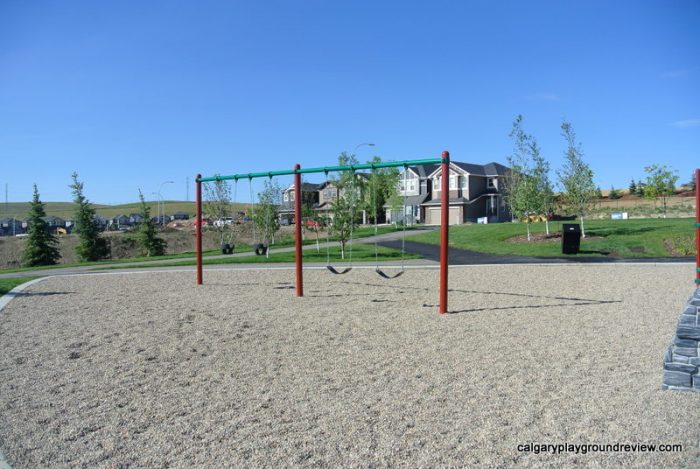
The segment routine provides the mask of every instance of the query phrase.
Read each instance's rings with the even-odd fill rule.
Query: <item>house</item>
[[[13,236],[17,234],[24,234],[26,230],[23,226],[23,221],[19,219],[15,218],[2,218],[0,221],[0,236]]]
[[[427,201],[431,196],[432,186],[429,176],[440,165],[433,164],[425,165],[409,166],[399,173],[398,188],[398,194],[402,199],[399,207],[393,206],[388,202],[384,206],[386,213],[386,222],[390,223],[402,221],[410,225],[416,223],[423,223],[424,219],[421,208],[423,203]]]
[[[290,224],[295,222],[294,219],[295,186],[293,184],[283,190],[282,199],[282,203],[279,208],[278,212],[281,225],[282,224]],[[302,212],[306,206],[306,208],[312,208],[318,205],[319,201],[319,187],[322,185],[311,183],[303,182],[301,187],[302,201]]]
[[[94,217],[94,220],[98,227],[103,230],[107,227],[109,223],[108,219],[102,216],[96,214]]]
[[[129,229],[132,225],[128,216],[120,214],[116,216],[110,220],[110,225],[113,229],[118,230],[122,230]]]
[[[481,165],[453,161],[450,163],[449,180],[449,224],[462,224],[468,222],[476,222],[478,218],[486,217],[491,222],[506,221],[510,219],[503,197],[503,180],[509,168],[494,162],[485,165]],[[441,168],[437,167],[427,176],[432,186],[429,198],[421,204],[421,216],[425,224],[434,225],[440,224],[441,210]]]
[[[58,233],[60,229],[62,233],[66,233],[66,221],[60,217],[52,216],[41,217],[47,224],[50,232]]]
[[[142,222],[144,217],[140,214],[136,213],[133,213],[129,215],[129,222],[133,225],[135,225]]]
[[[313,209],[324,218],[329,219],[333,219],[332,209],[333,203],[343,191],[351,190],[351,187],[346,187],[339,192],[336,181],[325,181],[318,186],[318,203]],[[363,179],[365,183],[369,180],[370,175],[366,173],[355,173],[355,176],[358,180]],[[366,211],[362,210],[356,213],[362,213],[362,222],[367,223],[367,216]]]

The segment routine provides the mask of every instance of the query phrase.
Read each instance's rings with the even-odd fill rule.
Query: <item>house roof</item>
[[[451,161],[451,163],[471,175],[486,176],[502,176],[506,174],[509,168],[496,162],[492,162],[484,165]],[[432,176],[439,169],[439,165],[431,165],[435,168],[428,174]]]
[[[313,192],[319,189],[322,185],[322,183],[316,183],[302,182],[302,192]],[[290,184],[285,190],[284,188],[284,192],[290,191],[294,189],[294,184]]]

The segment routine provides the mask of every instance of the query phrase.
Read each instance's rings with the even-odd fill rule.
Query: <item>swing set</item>
[[[303,297],[302,217],[302,209],[301,175],[312,173],[350,172],[354,175],[357,170],[375,170],[380,168],[403,167],[405,172],[404,189],[406,181],[406,170],[410,165],[440,164],[442,173],[441,184],[441,217],[440,240],[439,297],[439,314],[447,313],[448,272],[449,206],[449,190],[449,152],[443,150],[441,158],[413,160],[394,162],[374,163],[302,169],[300,165],[296,163],[293,170],[288,170],[206,177],[199,174],[195,178],[196,186],[196,257],[197,263],[196,274],[198,286],[203,284],[202,250],[202,183],[233,179],[236,185],[239,179],[247,179],[251,181],[255,178],[294,175],[295,254],[296,270],[296,297]],[[389,280],[401,276],[405,271],[404,259],[406,226],[405,204],[406,200],[406,191],[404,191],[403,226],[401,268],[396,274],[390,275],[380,269],[377,245],[375,240],[375,272],[383,278]],[[327,247],[327,269],[338,276],[352,271],[352,230],[354,219],[350,219],[350,265],[342,270],[338,270],[330,264],[330,252]],[[374,208],[374,225],[375,237],[378,232],[376,202]],[[354,209],[349,216],[354,217]],[[373,193],[376,198],[376,186]]]

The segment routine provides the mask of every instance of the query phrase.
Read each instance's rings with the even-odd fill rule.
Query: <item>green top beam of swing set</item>
[[[312,168],[307,168],[278,171],[262,172],[221,176],[197,178],[196,182],[208,182],[224,180],[252,179],[255,178],[280,176],[297,174],[322,173],[349,171],[395,167],[407,167],[412,165],[433,164],[449,163],[449,158],[435,158],[431,159],[408,160],[392,162],[374,163],[361,164]]]

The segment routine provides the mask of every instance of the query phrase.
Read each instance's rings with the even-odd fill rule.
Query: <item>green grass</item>
[[[693,220],[689,218],[650,219],[618,220],[598,220],[584,221],[587,238],[582,239],[580,256],[603,256],[607,255],[626,258],[665,257],[671,255],[664,241],[680,237],[693,237]],[[555,257],[561,256],[561,242],[507,242],[510,238],[526,235],[526,226],[522,223],[503,223],[499,224],[452,226],[450,230],[450,246],[480,252],[498,254]],[[411,241],[416,241],[439,244],[439,232],[432,232],[411,237]],[[532,233],[545,233],[545,223],[533,223],[531,227]],[[561,222],[551,222],[550,233],[561,233]]]
[[[228,257],[213,259],[204,259],[203,264],[208,265],[231,264],[247,264],[254,263],[258,264],[271,263],[291,263],[295,261],[295,252],[274,252],[274,247],[270,252],[269,258],[262,256]],[[374,245],[354,244],[352,252],[352,262],[375,261]],[[194,260],[172,262],[152,264],[143,264],[135,266],[117,266],[107,267],[110,269],[162,267],[189,266],[196,265]],[[401,251],[379,246],[377,250],[380,262],[395,261],[401,260]],[[304,250],[303,255],[304,262],[327,262],[327,254],[324,248],[319,253],[314,250]],[[337,264],[349,262],[349,251],[346,249],[346,259],[342,261],[339,247],[332,247],[330,250],[331,264]],[[422,256],[414,254],[406,254],[403,259],[417,259]]]
[[[137,257],[125,259],[110,260],[76,263],[61,264],[45,266],[25,267],[6,269],[0,269],[0,273],[4,274],[6,273],[27,272],[50,269],[57,269],[70,267],[93,266],[97,266],[129,263],[136,262],[146,262],[150,261],[187,258],[196,256],[194,252],[185,252],[183,253],[173,254],[161,256],[147,257]],[[203,256],[211,256],[221,254],[220,250],[208,250],[203,252]]]
[[[27,282],[37,277],[18,277],[20,278],[14,277],[16,278],[0,278],[0,296],[5,294],[15,287],[19,285]]]
[[[150,261],[187,258],[196,256],[194,252],[185,252],[181,253],[152,257],[137,257],[125,259],[111,260],[77,263],[61,264],[49,266],[24,267],[5,269],[0,269],[0,273],[30,272],[39,270],[86,266],[107,266],[115,264],[122,264],[136,262],[146,262]],[[374,227],[364,227],[356,230],[353,234],[353,238],[357,239],[372,236],[374,235]],[[294,245],[294,237],[290,235],[281,237],[272,248],[290,247]],[[380,226],[377,231],[380,235],[400,230],[393,226]],[[315,234],[307,232],[303,245],[312,245],[316,243]],[[219,255],[222,253],[217,249],[207,250],[202,253],[204,257]],[[245,244],[241,245],[236,244],[236,252],[240,252],[244,248]],[[326,241],[326,235],[321,235],[319,241],[322,243]],[[330,241],[337,241],[337,237],[331,236]],[[411,230],[410,226],[407,230]]]

